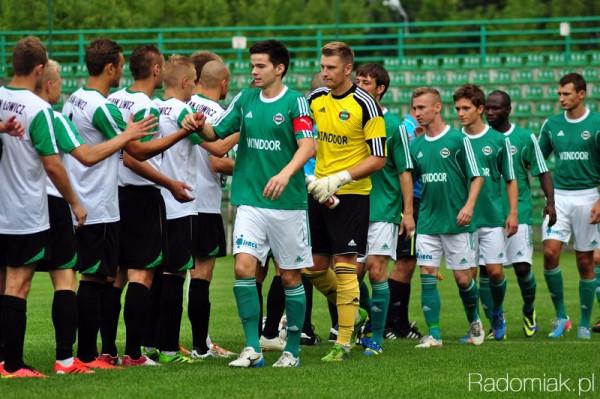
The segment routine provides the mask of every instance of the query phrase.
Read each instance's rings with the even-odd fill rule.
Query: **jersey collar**
[[[447,134],[450,129],[450,127],[451,126],[447,125],[446,126],[442,132],[438,135],[434,137],[431,137],[426,134],[424,134],[424,137],[426,141],[434,142],[440,139]]]
[[[283,97],[286,93],[288,89],[289,88],[285,85],[284,84],[282,91],[276,96],[272,98],[265,98],[263,95],[262,89],[260,92],[259,97],[262,102],[267,103],[271,103],[275,102]]]
[[[514,130],[516,125],[512,123],[510,123],[511,126],[509,130],[503,133],[506,136],[510,136]]]
[[[340,95],[335,95],[330,91],[332,98],[336,99],[340,99],[344,98],[355,91],[357,87],[355,84],[351,84],[353,85],[344,93]]]
[[[575,119],[571,119],[567,116],[567,112],[565,110],[564,114],[565,120],[570,123],[577,123],[581,122],[586,119],[589,115],[590,114],[590,110],[587,106],[584,115],[579,118]]]
[[[485,127],[483,131],[477,134],[473,135],[466,133],[465,129],[463,127],[461,131],[471,139],[477,139],[482,137],[488,132],[490,128],[489,125],[485,125]]]

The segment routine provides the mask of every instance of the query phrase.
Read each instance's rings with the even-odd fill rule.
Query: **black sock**
[[[401,282],[396,282],[398,291],[398,297],[399,303],[398,308],[395,312],[398,316],[396,325],[399,330],[406,329],[410,328],[410,323],[408,315],[410,299],[411,285]]]
[[[259,338],[262,334],[263,327],[262,329],[263,321],[263,304],[262,287],[262,283],[257,282],[256,285],[259,298],[259,305],[260,311],[258,324],[258,328]]]
[[[112,286],[112,283],[107,283],[105,287],[102,302],[101,319],[100,330],[102,341],[102,353],[117,357],[116,339],[121,307],[121,300],[122,288],[117,288]]]
[[[150,348],[157,348],[158,344],[158,338],[160,310],[160,300],[162,289],[163,274],[161,269],[159,269],[154,271],[153,281],[149,293],[150,296],[149,301],[149,310],[147,313],[144,325],[144,333],[142,342],[142,346]]]
[[[55,331],[56,351],[56,360],[65,360],[73,357],[73,348],[76,338],[78,318],[77,303],[77,297],[74,291],[68,290],[55,291],[52,306],[52,319]]]
[[[331,327],[337,329],[338,327],[338,321],[337,306],[329,301],[327,301],[329,314],[330,314],[331,323]]]
[[[0,362],[4,362],[4,349],[3,330],[2,325],[0,322]],[[2,304],[4,296],[0,294],[0,319],[1,321],[2,308]]]
[[[209,349],[206,342],[207,340],[210,316],[211,303],[209,297],[209,291],[210,281],[202,279],[191,279],[190,283],[188,305],[188,315],[191,325],[193,341],[193,347],[202,354],[206,353]]]
[[[90,281],[80,281],[79,288],[77,293],[78,313],[78,344],[77,357],[83,362],[88,362],[92,361],[98,356],[96,344],[100,323],[100,313],[102,297],[102,292],[104,288],[104,284]]]
[[[170,351],[174,352],[179,351],[179,339],[183,306],[183,291],[184,277],[170,274],[163,275],[163,285],[160,303],[159,340],[158,348],[163,351]]]
[[[279,332],[279,324],[285,310],[285,297],[281,276],[274,276],[268,292],[267,301],[267,313],[265,325],[263,332],[264,336],[269,339],[275,338]]]
[[[312,337],[314,333],[312,325],[312,318],[313,296],[313,285],[311,281],[308,277],[303,274],[302,277],[302,282],[304,287],[306,298],[306,310],[304,323],[303,330],[304,333]]]
[[[23,351],[26,326],[26,300],[13,296],[5,295],[2,304],[2,309],[0,323],[2,326],[5,346],[4,353],[5,362],[4,367],[6,371],[11,372],[16,371],[24,366],[23,357]]]
[[[146,321],[148,310],[150,306],[150,293],[148,288],[142,284],[133,282],[129,283],[125,299],[124,314],[124,318],[126,330],[126,337],[125,354],[134,359],[139,359],[141,355],[141,348],[142,338],[144,334],[144,325]]]

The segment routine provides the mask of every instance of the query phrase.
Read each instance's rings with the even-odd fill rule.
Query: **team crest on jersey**
[[[339,114],[338,116],[340,120],[345,121],[349,119],[350,117],[350,113],[346,110],[342,110]]]
[[[483,154],[487,156],[491,154],[492,154],[493,150],[490,146],[484,146],[482,149]]]
[[[446,148],[444,148],[440,151],[440,156],[441,154],[442,158],[446,158],[450,156],[451,154],[450,150]]]
[[[511,146],[511,154],[514,155],[516,154],[518,150],[517,149],[515,146]]]
[[[278,113],[273,116],[273,121],[278,125],[279,125],[284,122],[285,118],[284,117],[281,113]]]
[[[581,137],[583,140],[587,140],[591,137],[591,133],[590,132],[586,130],[587,131],[585,131],[581,133]]]

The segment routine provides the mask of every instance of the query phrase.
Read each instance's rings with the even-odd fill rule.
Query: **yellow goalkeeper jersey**
[[[370,156],[386,156],[386,148],[385,144],[386,132],[384,119],[381,109],[374,99],[366,92],[354,84],[347,92],[339,96],[333,95],[328,88],[318,88],[309,95],[310,107],[318,130],[316,166],[315,174],[318,178],[330,175],[351,168]],[[336,194],[351,194],[368,195],[372,187],[370,177],[348,183],[342,187]]]

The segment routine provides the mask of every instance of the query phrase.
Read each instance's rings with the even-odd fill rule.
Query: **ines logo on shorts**
[[[257,249],[258,247],[257,243],[254,242],[249,240],[245,239],[243,234],[241,235],[236,237],[235,240],[235,244],[238,249],[243,246],[246,247]]]

